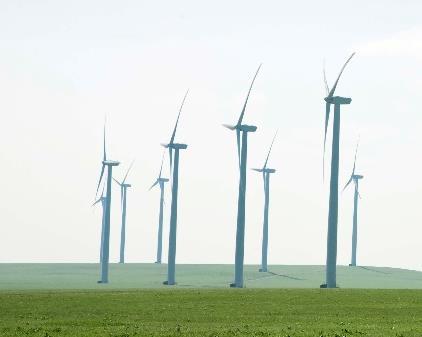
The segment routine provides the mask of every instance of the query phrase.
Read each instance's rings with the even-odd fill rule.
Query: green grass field
[[[95,283],[99,278],[99,264],[0,264],[0,290],[83,289],[121,289],[144,288],[160,288],[168,287],[161,284],[166,279],[167,265],[145,264],[110,264],[110,283],[106,285]],[[342,288],[422,289],[422,272],[391,268],[338,266],[337,275],[338,285]],[[247,288],[318,288],[325,278],[325,266],[270,266],[270,273],[260,273],[257,266],[247,265],[245,269],[245,282]],[[177,288],[227,288],[233,277],[233,265],[178,265],[176,271]]]
[[[401,269],[366,267],[338,267],[338,278],[340,289],[317,289],[324,279],[324,266],[271,266],[271,273],[259,273],[256,266],[245,266],[246,289],[229,289],[228,284],[233,278],[233,267],[228,265],[178,265],[177,270],[178,286],[170,287],[161,285],[166,275],[166,265],[141,264],[111,265],[109,285],[97,284],[98,264],[0,264],[0,336],[31,336],[40,337],[73,336],[101,336],[118,337],[141,336],[201,336],[214,337],[221,336],[388,336],[422,336],[422,289],[422,273]]]
[[[306,289],[195,289],[148,290],[107,291],[82,291],[0,292],[0,336],[104,336],[117,337],[140,336],[322,336],[413,336],[422,337],[422,291],[416,290]]]

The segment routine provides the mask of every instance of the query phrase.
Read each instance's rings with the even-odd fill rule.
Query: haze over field
[[[52,290],[56,291],[82,289],[110,290],[135,289],[150,289],[158,292],[169,287],[163,284],[167,271],[167,265],[151,264],[110,264],[110,282],[106,284],[98,284],[98,264],[0,264],[0,293],[6,291],[27,291]],[[359,267],[338,266],[338,287],[345,290],[353,288],[360,289],[422,289],[422,272],[394,268],[378,267]],[[258,271],[258,265],[246,265],[244,272],[245,288],[249,289],[258,288],[264,289],[275,288],[279,289],[288,288],[317,288],[325,278],[325,266],[308,266],[304,265],[298,266],[272,265],[269,272],[263,273]],[[180,263],[177,267],[177,284],[171,288],[179,290],[189,288],[203,289],[210,288],[225,290],[233,279],[233,267],[229,265],[220,265],[210,264],[204,265],[192,264],[184,265]]]
[[[156,250],[158,191],[147,191],[158,173],[162,152],[160,143],[168,141],[182,96],[190,88],[176,139],[190,146],[181,155],[177,263],[234,263],[238,171],[234,135],[222,127],[221,123],[235,123],[251,78],[259,63],[264,62],[245,116],[245,122],[259,126],[257,132],[249,137],[248,167],[260,167],[275,130],[279,130],[269,164],[278,171],[271,178],[269,264],[325,264],[328,196],[328,180],[322,183],[322,150],[324,114],[322,65],[325,58],[329,85],[333,82],[340,66],[353,50],[357,53],[345,72],[336,93],[353,98],[352,104],[342,110],[340,185],[344,185],[350,175],[357,136],[361,137],[357,171],[366,177],[360,184],[358,263],[364,265],[389,266],[422,270],[420,239],[422,235],[421,193],[422,189],[421,135],[422,45],[421,2],[363,1],[344,2],[332,1],[281,3],[274,1],[262,3],[247,1],[198,3],[194,1],[148,3],[101,1],[18,2],[7,0],[0,3],[0,161],[2,174],[0,196],[0,262],[98,262],[101,211],[92,207],[102,152],[102,124],[106,113],[109,157],[123,163],[114,173],[120,180],[132,160],[136,159],[130,178],[126,243],[126,262],[154,262]],[[259,264],[262,226],[262,178],[248,171],[245,262]],[[340,197],[338,264],[350,263],[353,193],[346,190]],[[112,213],[111,261],[118,261],[120,223],[119,189],[115,185]],[[164,253],[167,249],[169,204],[167,199],[164,226]],[[168,175],[167,162],[163,171]]]

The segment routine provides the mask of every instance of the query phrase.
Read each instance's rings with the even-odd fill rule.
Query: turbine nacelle
[[[356,180],[364,179],[362,178],[365,176],[362,175],[352,175],[352,178]]]
[[[166,148],[177,149],[185,149],[187,148],[187,144],[174,143],[170,143],[165,146]]]
[[[271,173],[275,173],[276,171],[275,169],[267,168],[260,169],[254,168],[251,169],[257,172]]]
[[[120,162],[111,160],[106,160],[102,162],[104,164],[102,165],[113,166],[117,166],[121,163]]]
[[[254,132],[258,129],[257,128],[256,126],[248,125],[241,125],[237,128],[241,131],[246,132]]]
[[[157,181],[160,182],[164,182],[164,183],[169,181],[169,179],[167,178],[158,178]]]
[[[339,105],[343,105],[350,104],[352,100],[351,98],[342,97],[340,96],[335,96],[331,97],[327,96],[329,97],[324,98],[325,101],[330,104]]]
[[[131,184],[126,183],[122,183],[124,184],[121,184],[121,186],[126,188],[131,187]]]
[[[223,124],[223,126],[232,131],[237,130],[247,132],[255,132],[257,129],[257,127],[255,126],[243,124],[244,125],[236,125],[234,126],[226,124]]]

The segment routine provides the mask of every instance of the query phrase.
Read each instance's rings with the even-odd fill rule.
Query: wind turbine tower
[[[121,233],[120,252],[120,256],[119,263],[125,263],[125,247],[126,221],[126,217],[127,211],[126,213],[127,195],[127,189],[132,185],[125,182],[129,173],[133,165],[133,162],[132,162],[122,182],[120,182],[117,180],[113,178],[116,183],[120,186],[121,192],[121,202],[122,214]]]
[[[180,116],[188,91],[187,91],[183,99],[169,144],[161,144],[169,150],[170,166],[170,174],[172,174],[172,193],[169,237],[168,254],[168,269],[167,280],[163,282],[163,284],[170,285],[176,285],[175,276],[176,241],[177,227],[178,194],[179,156],[179,151],[182,150],[187,149],[187,145],[180,143],[174,143],[178,123]],[[174,168],[173,165],[173,151],[174,153]]]
[[[324,71],[324,77],[327,93],[327,97],[325,97],[326,107],[325,124],[324,147],[324,159],[325,157],[325,145],[331,105],[334,105],[333,135],[332,142],[331,171],[330,185],[329,208],[328,223],[327,244],[326,273],[326,283],[321,285],[321,288],[333,288],[337,287],[336,278],[337,250],[337,237],[338,215],[338,187],[339,165],[339,153],[340,131],[340,111],[341,105],[347,105],[351,103],[351,98],[336,96],[334,94],[340,78],[346,66],[354,55],[354,52],[348,59],[342,68],[331,90],[329,90]]]
[[[263,225],[262,248],[262,255],[260,272],[267,272],[268,270],[267,258],[268,254],[268,219],[269,213],[270,179],[270,174],[277,172],[275,169],[268,168],[267,165],[274,141],[276,137],[277,133],[274,136],[263,167],[260,169],[255,168],[251,170],[253,170],[262,173],[264,189],[264,216]]]
[[[154,183],[150,188],[150,190],[157,185],[159,186],[160,190],[159,216],[157,245],[157,249],[156,262],[154,263],[161,264],[162,260],[162,243],[163,223],[163,219],[164,201],[165,183],[169,181],[169,179],[161,177],[164,157],[164,153],[163,152],[162,162],[161,160],[161,165],[158,177]]]
[[[230,284],[230,287],[242,288],[244,285],[243,273],[244,261],[244,248],[245,226],[245,212],[246,190],[246,178],[247,156],[247,141],[248,133],[257,131],[257,126],[242,124],[243,119],[248,100],[256,77],[261,67],[261,64],[255,73],[242,109],[240,116],[236,125],[231,125],[223,124],[223,126],[233,131],[236,130],[237,149],[240,175],[239,180],[238,205],[236,239],[235,262],[235,273],[234,282]]]
[[[117,161],[107,160],[106,149],[106,145],[105,126],[104,126],[103,149],[103,156],[102,167],[99,180],[97,187],[97,194],[102,181],[104,174],[106,166],[107,168],[106,195],[105,206],[104,228],[102,244],[101,265],[100,263],[101,269],[100,274],[101,278],[97,283],[108,283],[109,277],[109,255],[110,233],[110,225],[111,203],[111,198],[112,168],[121,164]]]
[[[354,190],[354,202],[353,219],[352,242],[352,247],[351,262],[348,266],[356,266],[357,239],[357,229],[358,205],[358,201],[361,197],[359,191],[359,180],[363,179],[363,175],[355,174],[356,162],[358,146],[356,148],[353,168],[351,176],[344,188],[343,191],[347,188],[352,181],[353,181],[355,189]]]
[[[105,219],[105,215],[106,199],[104,196],[104,188],[103,190],[100,198],[95,201],[92,206],[94,206],[99,203],[101,203],[102,209],[102,219],[101,234],[100,253],[100,257],[99,261],[101,265],[102,258],[103,246],[104,235]]]

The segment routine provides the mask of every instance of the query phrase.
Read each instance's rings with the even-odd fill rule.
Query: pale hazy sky
[[[127,262],[153,262],[155,257],[159,198],[158,190],[147,191],[158,173],[162,150],[159,144],[168,141],[183,93],[190,88],[176,138],[190,146],[181,153],[177,263],[234,263],[238,175],[235,134],[221,127],[221,123],[233,123],[237,120],[251,78],[259,63],[263,63],[244,121],[259,127],[249,138],[248,167],[261,166],[274,131],[280,129],[269,165],[277,170],[271,182],[269,264],[325,264],[329,180],[323,183],[321,169],[324,113],[322,65],[325,58],[329,84],[333,82],[341,65],[353,50],[357,53],[344,74],[336,93],[353,98],[352,104],[342,110],[340,184],[345,184],[351,172],[354,148],[359,133],[361,141],[357,172],[366,176],[362,182],[359,221],[358,264],[402,267],[422,270],[422,182],[421,139],[422,115],[420,100],[422,96],[422,3],[418,1],[150,1],[23,1],[2,0],[0,4],[0,153],[1,168],[0,199],[0,262],[94,262],[98,260],[101,219],[101,209],[92,207],[101,161],[102,121],[107,113],[109,157],[123,163],[114,173],[117,178],[121,177],[132,159],[136,161],[128,181],[134,185],[128,196]],[[254,172],[248,172],[245,263],[260,262],[263,203],[262,178]],[[340,195],[338,264],[349,264],[351,247],[353,188]],[[111,243],[111,261],[117,261],[120,236],[120,206],[118,189],[115,185],[113,199]],[[164,246],[167,252],[169,207],[166,208]]]

